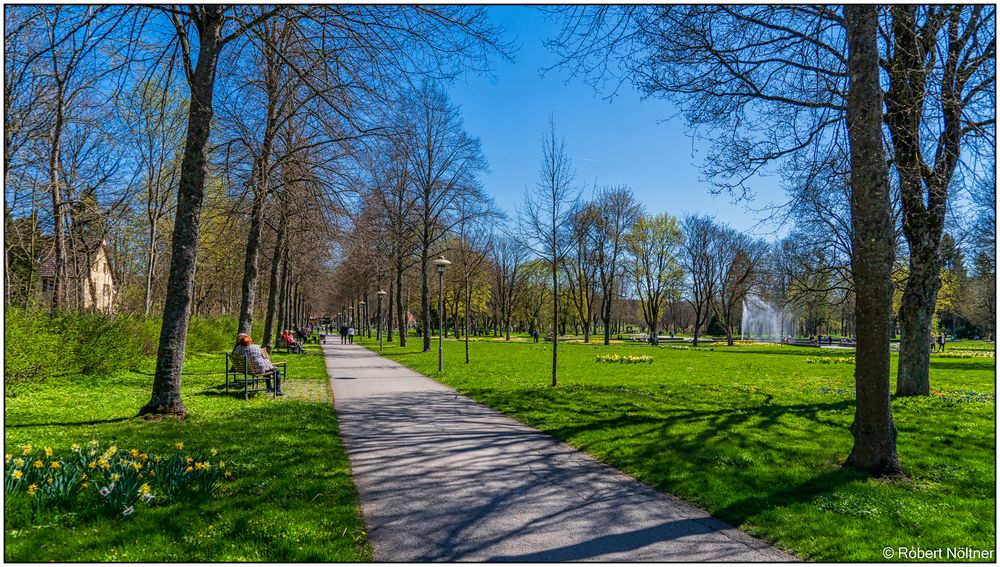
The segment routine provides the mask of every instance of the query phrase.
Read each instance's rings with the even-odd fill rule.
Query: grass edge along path
[[[885,561],[884,549],[995,549],[995,366],[993,358],[932,359],[932,383],[941,396],[893,400],[900,450],[908,480],[871,479],[840,466],[851,446],[850,425],[853,418],[853,366],[846,351],[791,347],[654,348],[638,345],[568,345],[560,351],[560,387],[550,388],[545,378],[552,345],[480,340],[473,344],[472,365],[465,365],[462,342],[445,340],[445,373],[436,374],[437,349],[422,354],[417,340],[405,349],[386,343],[383,355],[577,448],[659,490],[684,498],[740,529],[806,559],[828,561]],[[599,354],[653,355],[653,364],[610,364],[595,362]],[[362,345],[377,351],[376,341],[362,341]],[[829,356],[835,364],[816,362]]]
[[[33,444],[36,454],[51,446],[56,456],[66,453],[71,444],[98,439],[103,447],[114,444],[125,453],[131,449],[171,455],[182,441],[185,451],[208,453],[213,448],[236,477],[205,502],[170,502],[163,498],[140,506],[128,518],[104,516],[91,507],[44,510],[36,524],[6,499],[4,561],[17,562],[62,561],[224,562],[370,562],[372,555],[331,399],[329,380],[319,347],[309,346],[306,355],[275,355],[275,360],[288,360],[290,378],[284,398],[273,399],[260,393],[245,402],[240,395],[223,392],[222,353],[193,353],[186,358],[182,396],[191,413],[183,422],[167,419],[153,423],[133,416],[148,398],[152,370],[100,376],[73,376],[49,380],[5,400],[5,453],[20,456],[22,445]],[[83,495],[96,504],[97,494]]]

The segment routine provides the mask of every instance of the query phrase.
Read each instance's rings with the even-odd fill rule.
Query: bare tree
[[[595,317],[594,308],[597,296],[598,253],[595,249],[596,243],[602,240],[598,234],[601,212],[595,203],[584,203],[573,215],[568,234],[570,252],[563,266],[566,276],[567,294],[571,299],[583,329],[585,344],[590,342],[591,332]]]
[[[903,215],[903,229],[909,248],[909,267],[900,310],[901,339],[897,381],[897,395],[929,395],[929,336],[941,281],[942,243],[950,187],[964,147],[976,151],[979,144],[995,159],[995,8],[991,6],[932,6],[897,5],[887,8],[891,23],[884,67],[889,76],[885,117],[893,147],[893,164],[898,175]]]
[[[459,211],[459,204],[465,201],[483,200],[483,195],[476,176],[487,168],[479,140],[465,132],[459,109],[451,104],[441,86],[428,82],[413,94],[408,113],[410,138],[406,153],[409,174],[416,197],[415,201],[419,225],[418,246],[421,287],[421,309],[424,352],[430,351],[431,345],[429,271],[431,255],[438,242],[461,222],[468,220]]]
[[[684,236],[683,252],[680,262],[689,277],[689,301],[694,310],[693,335],[692,345],[697,346],[702,327],[707,323],[713,299],[717,292],[719,265],[715,256],[718,230],[711,218],[704,216],[689,216],[681,223]]]
[[[526,257],[526,249],[517,239],[504,233],[494,241],[491,251],[493,281],[493,293],[491,297],[497,316],[497,324],[502,327],[501,333],[509,342],[513,316],[515,309],[520,303],[525,291],[524,287],[526,275],[524,268]]]
[[[737,315],[742,312],[742,304],[747,295],[755,285],[762,264],[767,256],[767,247],[763,242],[755,240],[727,226],[723,226],[717,231],[716,258],[719,263],[718,280],[716,286],[715,311],[726,330],[727,344],[731,347],[734,343],[733,333]]]
[[[595,200],[598,210],[595,250],[595,258],[598,270],[598,279],[601,295],[600,313],[603,327],[604,344],[608,345],[610,341],[612,318],[612,310],[616,293],[621,287],[623,275],[624,236],[636,221],[641,211],[641,207],[630,188],[626,186],[604,186],[598,190]]]
[[[550,117],[547,131],[542,138],[542,158],[539,170],[539,178],[534,189],[526,192],[523,207],[520,212],[522,235],[535,254],[547,264],[551,276],[553,309],[552,318],[552,386],[557,386],[559,294],[559,272],[566,253],[565,234],[580,194],[574,183],[574,175],[564,139],[557,137],[554,119]]]

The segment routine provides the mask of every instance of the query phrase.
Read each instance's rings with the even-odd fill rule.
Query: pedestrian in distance
[[[347,344],[347,339],[348,327],[345,325],[341,325],[339,329],[339,332],[341,340],[341,344]]]
[[[349,344],[353,344],[353,339],[355,335],[355,330],[352,325],[347,328],[347,336],[348,342]]]

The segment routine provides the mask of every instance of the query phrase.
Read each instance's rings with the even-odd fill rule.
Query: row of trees
[[[646,95],[670,98],[711,145],[705,170],[717,190],[748,197],[750,178],[772,166],[787,181],[790,199],[784,210],[807,237],[774,250],[707,219],[646,215],[625,187],[598,188],[591,202],[582,202],[565,146],[552,124],[543,137],[539,178],[518,214],[497,231],[499,214],[478,182],[486,163],[478,140],[467,132],[442,83],[462,70],[483,68],[490,56],[507,52],[481,7],[315,6],[209,6],[184,7],[20,6],[6,11],[5,108],[5,279],[8,303],[31,300],[38,249],[51,245],[56,265],[51,307],[67,308],[71,266],[86,266],[88,231],[109,240],[120,280],[139,286],[134,302],[150,313],[162,292],[162,326],[152,398],[142,413],[185,413],[179,385],[188,319],[197,310],[237,310],[240,331],[252,329],[255,313],[264,312],[265,340],[292,318],[357,301],[388,282],[395,323],[405,323],[411,283],[417,287],[423,348],[431,347],[431,258],[444,250],[453,258],[451,310],[472,324],[477,305],[488,304],[508,330],[518,305],[551,312],[554,334],[570,312],[589,336],[597,323],[608,340],[617,303],[627,296],[637,301],[649,329],[683,294],[694,313],[696,335],[712,313],[732,335],[742,298],[753,289],[833,294],[854,305],[858,342],[856,444],[848,463],[868,471],[898,471],[888,383],[894,274],[903,274],[898,312],[902,337],[899,394],[928,393],[928,337],[941,286],[944,232],[956,187],[992,187],[994,72],[993,6],[649,6],[556,8],[565,30],[549,43],[568,70],[600,87],[630,82]],[[976,252],[975,273],[965,275],[965,289],[982,289],[996,271],[981,239],[969,239]],[[800,283],[762,265],[798,257],[810,241],[824,255],[811,257]],[[558,341],[553,341],[552,382],[556,384]]]
[[[276,330],[318,302],[326,288],[317,278],[331,267],[330,241],[340,229],[351,194],[349,169],[368,143],[384,134],[381,115],[418,78],[441,79],[466,69],[481,70],[490,54],[505,54],[496,30],[479,7],[315,6],[208,6],[175,7],[79,6],[19,6],[6,11],[5,158],[6,284],[8,303],[33,301],[40,249],[52,245],[56,261],[52,309],[68,308],[70,233],[86,228],[77,211],[88,203],[94,210],[96,236],[109,242],[118,279],[135,302],[130,286],[140,282],[143,312],[153,311],[162,297],[162,326],[152,398],[140,413],[187,413],[179,394],[188,317],[200,310],[236,310],[241,331],[252,328],[255,312],[264,311],[265,345]],[[266,291],[266,309],[260,306],[260,291]]]

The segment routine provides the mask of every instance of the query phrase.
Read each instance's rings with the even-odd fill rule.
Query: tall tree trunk
[[[466,299],[464,324],[465,342],[465,360],[466,364],[470,364],[469,347],[470,313],[471,295],[471,286],[467,275],[465,283]]]
[[[262,347],[270,353],[275,335],[274,328],[278,297],[280,265],[284,246],[287,239],[287,224],[286,217],[282,212],[276,237],[274,253],[271,264],[270,279],[268,291],[267,312],[266,310]]]
[[[399,335],[399,342],[401,347],[407,347],[407,332],[408,323],[405,306],[403,302],[403,273],[402,258],[397,258],[396,275],[396,300],[397,320]]]
[[[390,288],[388,296],[388,304],[386,312],[387,321],[385,327],[387,335],[387,342],[392,343],[393,339],[393,330],[394,320],[393,322],[395,291],[395,282],[390,278]]]
[[[61,172],[61,137],[64,124],[64,115],[63,84],[59,80],[56,87],[56,107],[53,126],[51,134],[49,162],[49,178],[53,217],[54,221],[54,286],[51,299],[51,309],[56,310],[65,308],[66,304],[68,281],[68,263],[66,247],[66,229],[64,219],[62,192],[60,184]]]
[[[941,283],[939,275],[941,263],[936,245],[930,244],[916,247],[911,244],[909,265],[910,269],[899,312],[900,332],[900,344],[897,379],[897,394],[902,396],[929,395],[930,391],[929,379],[930,345],[934,308]]]
[[[181,378],[193,291],[200,222],[200,214],[203,201],[207,163],[207,147],[213,113],[213,95],[217,61],[223,44],[221,38],[225,6],[207,5],[197,9],[200,13],[197,63],[189,79],[190,96],[187,134],[181,168],[176,216],[172,242],[171,262],[151,400],[139,411],[140,415],[153,413],[185,415],[188,411],[181,400]]]
[[[147,254],[147,261],[145,283],[144,309],[144,313],[147,317],[152,309],[154,279],[157,262],[156,244],[157,236],[157,229],[154,222],[151,221]]]
[[[431,348],[431,340],[430,307],[429,286],[427,277],[428,261],[428,246],[426,243],[422,246],[420,263],[421,285],[421,304],[423,352],[430,352]]]
[[[264,180],[264,175],[260,173],[255,181],[254,195],[251,210],[250,226],[247,241],[241,292],[241,299],[239,315],[238,333],[251,333],[253,324],[253,311],[256,298],[258,277],[258,259],[263,228],[263,204],[267,190],[259,183]]]
[[[278,288],[278,311],[277,315],[278,327],[275,333],[276,337],[280,335],[287,327],[287,318],[288,294],[289,248],[286,237],[286,242],[282,247],[282,253],[280,265],[280,272]]]
[[[882,141],[882,91],[879,81],[879,57],[877,40],[878,8],[873,5],[845,5],[844,10],[848,43],[848,68],[850,79],[847,101],[847,127],[850,146],[853,247],[852,267],[856,292],[856,312],[867,315],[858,321],[855,377],[857,394],[855,418],[851,428],[855,443],[845,465],[877,474],[900,472],[900,466],[896,448],[896,430],[892,417],[890,386],[889,322],[892,299],[891,274],[894,252],[889,183]]]

